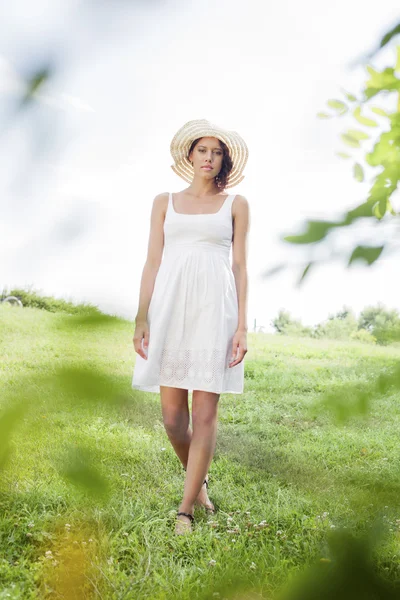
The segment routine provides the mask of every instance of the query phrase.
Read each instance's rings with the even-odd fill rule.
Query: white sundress
[[[230,261],[233,228],[231,208],[235,195],[228,195],[219,211],[211,214],[189,214],[177,213],[174,208],[172,194],[170,193],[164,224],[164,251],[161,263],[156,277],[147,317],[149,328],[149,343],[146,354],[147,360],[136,353],[132,384],[132,388],[155,393],[160,393],[160,385],[194,390],[241,394],[244,386],[244,360],[233,367],[228,366],[232,353],[232,341],[238,325],[238,299],[235,281]]]

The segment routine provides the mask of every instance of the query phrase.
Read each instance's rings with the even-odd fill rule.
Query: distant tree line
[[[287,310],[281,309],[276,318],[270,322],[277,332],[283,335],[287,335],[305,337],[339,339],[352,339],[374,344],[378,343],[383,345],[400,340],[400,313],[395,309],[389,309],[381,304],[374,306],[368,306],[363,309],[357,319],[353,310],[345,305],[338,313],[329,315],[328,319],[312,327],[303,325],[301,321],[293,318]]]

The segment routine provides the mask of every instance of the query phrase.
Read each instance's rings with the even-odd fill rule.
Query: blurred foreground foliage
[[[37,359],[32,373],[26,374],[31,365],[25,365],[20,377],[17,368],[1,392],[0,439],[0,484],[2,495],[11,493],[1,475],[6,470],[12,449],[19,450],[13,444],[13,436],[18,427],[27,426],[27,434],[36,412],[40,409],[42,396],[51,397],[56,405],[82,406],[105,405],[120,409],[131,397],[126,395],[126,387],[106,369],[92,364],[89,357],[71,361],[68,355],[69,334],[76,331],[89,332],[100,344],[103,327],[113,327],[118,320],[103,314],[94,307],[88,306],[78,308],[58,300],[26,294],[21,290],[12,290],[25,305],[57,313],[68,313],[56,321],[59,334],[64,337],[66,358],[53,367]],[[368,65],[369,78],[361,98],[345,92],[345,100],[328,100],[328,105],[339,117],[351,113],[357,122],[357,128],[348,129],[342,136],[342,141],[352,149],[360,149],[371,135],[358,127],[379,130],[378,116],[389,129],[381,132],[365,159],[353,163],[353,175],[362,183],[365,179],[365,171],[370,167],[378,170],[365,201],[346,213],[342,219],[329,221],[309,220],[304,234],[285,236],[286,241],[295,244],[318,244],[335,230],[353,225],[360,219],[368,219],[380,224],[388,217],[398,219],[391,200],[400,178],[400,106],[392,114],[378,106],[371,107],[372,116],[364,112],[367,104],[375,96],[400,92],[400,52],[395,66],[379,71]],[[331,533],[326,557],[314,564],[299,577],[295,577],[278,597],[283,600],[311,600],[324,597],[345,600],[354,598],[391,600],[400,597],[399,582],[388,582],[376,567],[376,553],[380,524],[371,528],[369,537],[361,537],[349,532],[339,531]],[[61,532],[57,549],[46,551],[43,561],[49,572],[46,584],[41,591],[41,597],[81,598],[102,597],[87,561],[87,553],[76,538],[73,543]],[[72,443],[58,459],[58,472],[97,505],[107,501],[110,491],[106,468],[98,465],[89,448]],[[341,420],[346,416],[364,414],[370,397],[377,393],[385,393],[392,387],[400,388],[400,371],[395,369],[377,377],[375,385],[356,390],[346,385],[346,394],[329,396],[330,406],[336,406]],[[227,574],[226,583],[217,594],[236,599],[266,598],[261,589],[241,584],[241,572]],[[54,69],[45,66],[31,76],[20,102],[19,110],[32,104]],[[387,244],[355,246],[348,258],[348,265],[359,260],[371,265],[379,258]],[[190,550],[190,540],[181,539],[171,550],[182,560]],[[163,597],[177,598],[175,582],[165,580]],[[142,551],[147,561],[143,582],[150,575],[151,556],[147,554],[148,540],[144,539]],[[129,581],[123,598],[139,598],[135,581]],[[16,567],[18,558],[1,558],[2,574],[6,572],[4,565]],[[384,36],[381,47],[388,43],[400,30],[399,24]],[[8,551],[18,534],[11,531],[7,539],[2,541]],[[8,332],[3,327],[0,331],[0,344],[6,335],[14,335],[18,344],[18,332]],[[316,261],[312,260],[303,269],[302,281]],[[131,550],[127,545],[123,559],[129,559]],[[61,562],[63,567],[55,574],[56,562]],[[329,113],[321,113],[320,118],[331,118]],[[110,569],[118,569],[108,558]],[[350,158],[349,153],[341,153],[342,158]],[[211,597],[207,591],[202,598]],[[388,496],[394,491],[387,489]],[[26,500],[21,515],[26,508]]]
[[[381,256],[383,252],[395,252],[398,248],[399,211],[395,209],[394,195],[397,190],[400,179],[400,46],[396,46],[396,65],[379,70],[370,65],[366,66],[368,76],[359,97],[342,89],[343,99],[330,99],[327,103],[332,112],[318,112],[319,119],[352,117],[355,121],[340,137],[349,150],[336,153],[343,159],[353,160],[352,171],[357,181],[367,183],[366,176],[370,176],[369,189],[368,194],[364,201],[348,211],[339,219],[325,220],[307,220],[303,233],[282,236],[283,240],[291,244],[309,247],[312,256],[303,267],[299,280],[300,285],[315,266],[333,258],[346,256],[347,250],[336,250],[327,257],[322,256],[319,246],[337,232],[343,230],[348,232],[361,221],[380,228],[371,235],[378,239],[384,238],[378,244],[368,243],[355,245],[347,256],[347,266],[359,261],[369,266],[375,263]],[[393,111],[370,102],[379,98],[383,98],[395,105]],[[265,274],[270,276],[285,268],[287,264],[280,264],[269,269]],[[397,228],[397,234],[391,239],[389,226]],[[385,39],[391,40],[398,32],[398,26],[393,29],[394,34]],[[353,152],[358,152],[359,156],[352,159]],[[383,45],[389,42],[382,40]]]

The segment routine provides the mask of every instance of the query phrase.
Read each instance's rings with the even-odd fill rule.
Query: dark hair
[[[223,151],[223,156],[222,165],[220,170],[218,174],[215,178],[215,181],[218,187],[223,190],[229,182],[229,175],[233,167],[233,163],[230,155],[228,146],[221,140],[219,140],[221,147]],[[202,138],[196,138],[192,143],[189,149],[187,158],[189,159],[189,155],[196,145]]]

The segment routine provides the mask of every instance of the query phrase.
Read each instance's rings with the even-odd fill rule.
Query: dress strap
[[[236,195],[234,194],[232,194],[227,197],[225,202],[226,206],[226,211],[232,218],[232,205]]]
[[[173,213],[172,198],[172,194],[173,193],[169,192],[169,196],[167,209],[167,213]]]

